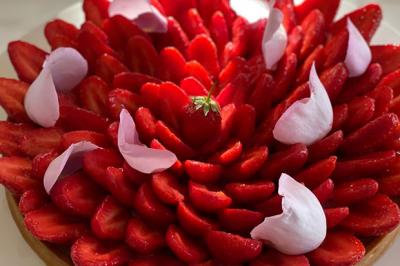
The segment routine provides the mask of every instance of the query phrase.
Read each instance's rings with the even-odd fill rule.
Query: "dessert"
[[[380,6],[371,4],[333,21],[340,1],[307,0],[296,6],[289,0],[265,1],[249,0],[249,8],[244,1],[173,0],[84,0],[83,5],[87,21],[79,28],[59,19],[47,23],[44,34],[53,50],[48,53],[29,43],[18,41],[9,44],[9,56],[20,80],[0,78],[0,103],[8,114],[8,120],[0,122],[0,181],[18,202],[26,229],[37,239],[62,249],[75,265],[342,265],[356,265],[366,254],[366,248],[386,235],[392,236],[400,221],[400,211],[396,201],[400,193],[399,147],[400,128],[398,119],[400,51],[397,45],[369,46],[382,18]],[[248,12],[251,6],[257,7],[258,12]]]

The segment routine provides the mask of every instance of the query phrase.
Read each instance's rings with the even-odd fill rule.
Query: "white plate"
[[[0,212],[1,216],[0,221],[0,266],[43,266],[44,264],[30,248],[23,239],[13,221],[8,209],[3,189],[0,190]],[[400,43],[400,34],[391,26],[384,22],[374,39],[374,43]],[[58,17],[63,19],[78,26],[83,22],[83,15],[81,9],[81,4],[77,3],[61,12]],[[375,266],[393,266],[398,264],[395,262],[400,260],[400,256],[397,251],[400,250],[400,239],[379,259]],[[37,45],[45,49],[49,49],[43,34],[43,26],[40,26],[23,37],[22,39]],[[0,77],[15,77],[15,74],[9,62],[7,54],[2,54],[0,57]],[[342,5],[338,17],[350,11],[355,9],[355,4],[351,3],[347,0]],[[4,121],[5,115],[0,109],[0,119]]]

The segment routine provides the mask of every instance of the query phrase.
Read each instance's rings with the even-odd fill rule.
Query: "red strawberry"
[[[196,6],[196,1],[194,0],[178,0],[174,2],[170,2],[169,0],[159,0],[160,3],[164,9],[166,14],[169,16],[179,17],[183,12],[187,10]]]
[[[79,32],[79,31],[74,25],[59,19],[56,19],[46,24],[44,32],[47,40],[53,50],[63,46],[59,46],[60,44],[60,38],[63,38],[65,43],[66,43],[76,46],[76,42]]]
[[[373,118],[375,111],[375,100],[371,98],[363,96],[364,97],[358,97],[354,99],[350,102],[348,104],[349,111],[349,115],[344,125],[344,130],[348,132],[363,126]]]
[[[310,71],[313,64],[315,63],[316,68],[319,69],[320,67],[323,55],[323,45],[318,45],[310,54],[304,61],[303,65],[297,70],[296,83],[297,84],[303,84],[303,83],[308,81]]]
[[[60,106],[60,117],[57,123],[65,129],[70,130],[89,130],[101,132],[104,132],[108,126],[108,123],[106,119],[100,116],[93,112],[78,107],[72,106]]]
[[[135,195],[136,190],[133,184],[131,183],[129,178],[124,174],[124,170],[122,168],[108,167],[106,171],[106,181],[108,190],[112,193],[116,200],[125,205],[130,207],[133,206]]]
[[[349,35],[347,29],[341,29],[330,37],[326,43],[323,50],[322,60],[321,61],[323,68],[325,69],[334,65],[340,62],[344,61],[347,51]]]
[[[243,143],[247,143],[252,137],[255,131],[256,127],[256,112],[255,108],[251,105],[247,104],[245,104],[238,107],[238,109],[237,114],[235,118],[235,130],[237,138]]]
[[[32,164],[31,160],[25,158],[17,157],[2,157],[0,160],[0,183],[4,185],[8,189],[15,194],[20,195],[29,190],[34,189],[39,187],[39,182],[31,177]]]
[[[22,151],[28,156],[35,157],[36,155],[60,148],[62,139],[62,135],[60,130],[55,128],[41,128],[29,132],[29,133],[20,140],[20,146]]]
[[[129,212],[121,206],[110,196],[107,196],[104,200],[99,206],[96,212],[91,219],[91,228],[94,234],[98,237],[102,239],[116,240],[123,239],[125,235],[125,230],[128,222],[129,216]]]
[[[81,31],[78,37],[78,49],[84,58],[88,61],[90,69],[94,69],[97,59],[104,54],[108,54],[116,57],[116,54],[112,48],[106,43],[101,40],[97,34],[89,31]]]
[[[222,54],[222,52],[226,44],[228,43],[229,39],[229,33],[226,20],[222,12],[218,11],[216,11],[212,16],[211,21],[209,26],[210,34],[214,41],[217,47],[218,55]]]
[[[332,203],[337,206],[345,206],[360,202],[372,197],[378,192],[378,183],[373,179],[367,178],[362,179],[357,179],[353,181],[349,181],[336,186],[333,194]]]
[[[123,164],[123,172],[124,174],[130,181],[131,182],[137,185],[140,185],[144,183],[146,181],[151,179],[150,175],[147,175],[136,170],[129,166],[129,164],[125,161]]]
[[[367,96],[375,100],[375,109],[374,118],[381,116],[389,112],[390,107],[393,99],[393,91],[391,87],[381,86],[382,87],[377,87],[373,90],[367,94]]]
[[[328,25],[332,22],[335,17],[337,11],[339,7],[340,1],[338,0],[333,0],[325,2],[321,2],[317,0],[307,0],[298,5],[295,8],[296,14],[298,19],[301,21],[314,9],[318,9],[323,13],[325,20]]]
[[[112,150],[103,149],[99,149],[84,153],[83,160],[83,168],[86,173],[97,183],[107,189],[108,182],[106,173],[106,169],[111,166],[118,167],[122,166],[123,161],[119,154]]]
[[[186,172],[193,181],[200,183],[211,183],[216,182],[219,180],[222,170],[220,166],[215,164],[200,162],[198,161],[188,160],[184,162]]]
[[[333,228],[346,218],[349,214],[349,208],[347,207],[341,207],[343,208],[338,208],[324,209],[325,217],[326,215],[327,227],[328,229],[332,229]]]
[[[86,217],[91,217],[95,212],[97,207],[103,199],[104,195],[101,189],[85,175],[81,173],[78,173],[60,178],[51,190],[51,198],[54,204],[60,209],[66,213],[72,215],[76,215]]]
[[[160,232],[146,224],[146,223],[138,218],[131,218],[128,223],[126,231],[125,241],[133,250],[141,254],[146,254],[153,253],[164,247],[165,245],[164,235]]]
[[[348,71],[344,63],[339,63],[334,66],[328,69],[321,74],[321,81],[323,85],[324,85],[329,96],[332,102],[333,101],[334,102],[339,94],[342,90],[344,85],[347,80],[348,76]]]
[[[179,50],[174,47],[165,47],[160,53],[160,61],[163,67],[158,69],[160,73],[159,72],[160,79],[170,81],[177,83],[185,76],[185,67],[186,59]]]
[[[202,66],[199,62],[195,61],[187,61],[185,65],[185,77],[193,77],[200,81],[206,88],[211,88],[213,83],[212,78],[204,66]]]
[[[192,8],[181,14],[182,15],[180,21],[182,26],[184,30],[187,34],[190,39],[192,39],[196,36],[202,34],[209,35],[209,30],[205,27],[204,22],[197,10],[198,9]]]
[[[214,76],[218,76],[219,71],[220,73],[220,68],[218,60],[218,55],[217,48],[215,44],[210,37],[204,34],[200,35],[197,35],[191,42],[188,48],[188,55],[190,60],[195,60],[202,64],[206,68],[208,72]]]
[[[323,13],[317,9],[313,9],[315,10],[310,10],[310,12],[304,19],[301,24],[304,31],[303,45],[300,51],[300,59],[303,60],[314,50],[317,46],[325,41],[325,19]]]
[[[301,26],[299,25],[292,29],[288,37],[288,42],[286,48],[286,54],[288,55],[293,53],[297,55],[295,56],[299,56],[300,51],[302,44],[304,36],[303,30]]]
[[[217,229],[218,225],[213,221],[208,218],[201,216],[191,207],[188,203],[180,202],[177,209],[177,214],[178,220],[181,226],[188,234],[197,235],[203,235],[209,231]]]
[[[185,195],[184,187],[178,183],[177,177],[166,172],[161,173],[155,174],[152,177],[152,188],[154,192],[160,200],[167,204],[173,205],[177,205],[177,204],[185,199]]]
[[[26,135],[27,135],[30,130],[32,130],[31,127],[25,124],[16,124],[5,121],[0,121],[0,153],[4,156],[21,155],[23,154],[20,148],[20,140]]]
[[[26,42],[20,41],[15,41],[8,44],[8,51],[10,59],[18,75],[19,79],[28,83],[32,83],[36,78],[39,74],[42,69],[42,66],[46,57],[47,53],[33,45]]]
[[[267,181],[262,182],[250,183],[230,183],[226,185],[225,190],[228,195],[237,203],[252,203],[261,201],[265,200],[271,196],[275,189],[274,183]]]
[[[87,21],[91,21],[96,24],[100,26],[101,26],[102,23],[104,19],[108,18],[108,10],[110,2],[107,0],[84,0],[83,5],[83,9],[85,13],[85,20]]]
[[[101,147],[109,147],[110,143],[106,135],[101,133],[96,132],[92,131],[83,130],[79,131],[73,131],[65,133],[62,136],[62,145],[64,149],[66,149],[73,144],[83,141],[87,141],[97,145]]]
[[[310,262],[314,264],[319,266],[328,265],[335,266],[350,265],[354,265],[358,263],[362,258],[365,254],[366,250],[362,242],[351,234],[346,232],[339,231],[329,232],[321,246],[317,249],[311,252],[308,256]]]
[[[126,265],[131,257],[129,249],[124,245],[120,245],[113,243],[107,243],[103,241],[97,239],[91,236],[84,236],[79,239],[75,242],[71,248],[71,258],[74,264],[83,266],[104,265]]]
[[[25,122],[30,120],[25,112],[24,101],[25,95],[29,87],[29,84],[17,80],[2,78],[0,78],[0,104],[7,114],[9,119],[21,122]]]
[[[127,67],[121,62],[116,58],[112,56],[107,54],[103,54],[97,59],[95,67],[95,73],[110,85],[113,83],[114,78],[117,74],[122,73],[128,71]]]
[[[250,266],[277,266],[275,265],[284,266],[309,266],[310,264],[306,256],[300,255],[295,256],[287,255],[284,254],[277,251],[273,249],[269,249],[268,251],[262,254],[250,263]]]
[[[394,93],[394,95],[395,97],[399,95],[400,93],[400,82],[399,80],[400,70],[397,70],[383,77],[382,79],[377,86],[377,87],[386,86],[391,87]]]
[[[30,212],[25,215],[24,220],[25,225],[30,232],[38,239],[44,241],[57,244],[68,244],[72,243],[86,232],[86,228],[85,224],[81,222],[63,214],[52,205],[48,205],[41,208]]]
[[[174,174],[178,176],[182,176],[184,173],[184,166],[182,162],[178,159],[171,167],[170,169]],[[167,150],[157,139],[153,139],[150,144],[150,147],[154,149]]]
[[[296,180],[299,182],[304,183],[307,187],[311,187],[313,188],[318,185],[320,184],[330,177],[335,169],[337,157],[336,156],[332,156],[327,159],[317,162],[307,168],[306,168],[295,176]]]
[[[362,202],[358,205],[351,208],[350,211],[350,215],[340,224],[346,229],[353,232],[358,235],[365,236],[378,236],[385,235],[397,227],[400,222],[400,211],[398,205],[385,195],[377,194],[376,196],[368,200]]]
[[[113,88],[119,88],[129,90],[136,93],[139,92],[143,85],[147,83],[157,83],[155,84],[161,83],[161,81],[154,77],[139,73],[129,72],[124,72],[119,74],[115,75],[113,82]]]
[[[206,237],[206,241],[208,248],[213,255],[215,257],[223,262],[230,263],[242,263],[248,261],[257,257],[261,253],[262,247],[262,243],[259,241],[242,237],[238,235],[231,234],[220,231],[210,231]]]
[[[164,227],[174,222],[175,216],[171,209],[167,207],[160,201],[158,199],[148,184],[143,184],[139,189],[135,197],[134,203],[135,209],[139,215],[149,222],[158,226]]]
[[[47,202],[48,199],[45,194],[41,191],[32,189],[25,192],[21,195],[19,202],[19,209],[23,215],[24,215],[32,211],[39,209],[44,206]]]
[[[216,212],[225,208],[231,205],[232,199],[223,192],[221,191],[211,191],[206,187],[202,185],[189,181],[189,197],[194,207],[202,211],[209,212]]]
[[[347,104],[344,104],[340,105],[336,105],[333,109],[333,119],[332,130],[337,130],[341,128],[347,119],[349,114],[348,113],[348,108]]]
[[[242,232],[249,233],[253,228],[261,223],[264,219],[264,215],[258,212],[245,209],[223,209],[219,214],[219,221],[223,227],[227,230],[231,232]]]
[[[271,95],[273,102],[275,102],[282,99],[288,91],[290,83],[295,79],[296,70],[298,62],[297,56],[294,53],[289,55],[285,55],[280,61],[274,78],[275,82],[275,88],[271,91],[272,95]]]
[[[109,139],[112,143],[113,145],[117,147],[118,145],[118,135],[119,121],[115,121],[108,126],[107,131],[107,135]]]
[[[182,266],[186,265],[173,256],[169,254],[155,254],[157,255],[152,255],[144,257],[139,257],[134,259],[130,261],[129,266],[157,266],[161,265],[170,266]]]
[[[295,6],[293,0],[279,0],[278,2],[277,0],[275,7],[280,9],[282,12],[284,16],[283,21],[283,25],[284,25],[287,32],[290,32],[294,26],[295,27],[297,24],[297,20],[295,10]]]
[[[58,153],[53,151],[54,152],[49,152],[41,154],[39,154],[35,156],[32,162],[32,173],[31,171],[32,178],[42,181],[45,173],[50,163],[59,155]]]
[[[189,40],[187,35],[183,30],[180,24],[177,20],[172,17],[168,17],[168,30],[165,36],[164,37],[160,42],[161,43],[165,46],[169,46],[176,47],[182,54],[186,54],[186,49],[189,44]]]
[[[334,190],[334,184],[332,180],[330,179],[328,179],[315,188],[313,190],[314,195],[315,195],[322,205],[323,205],[332,197]]]
[[[141,101],[140,96],[128,90],[122,89],[114,89],[108,93],[107,102],[107,106],[111,115],[114,119],[119,119],[120,111],[121,113],[122,109],[127,109],[133,115],[136,111],[141,105]]]
[[[193,77],[188,77],[180,81],[180,87],[190,96],[206,96],[208,93],[208,91],[200,81]]]
[[[266,217],[280,214],[281,212],[282,214],[282,197],[279,195],[275,195],[275,196],[260,203],[255,206],[255,209],[260,212],[264,214]]]
[[[263,73],[259,78],[256,83],[255,87],[253,91],[250,95],[248,101],[248,103],[254,107],[258,119],[262,118],[265,113],[270,107],[272,103],[272,100],[270,92],[274,87],[275,85],[274,80],[272,76],[266,73]]]
[[[101,41],[105,43],[109,43],[109,39],[107,35],[103,30],[103,29],[98,26],[91,21],[85,21],[81,26],[81,27],[80,31],[82,32],[87,31],[94,35]]]
[[[226,147],[226,148],[216,153],[211,159],[211,161],[218,164],[227,165],[232,163],[239,159],[242,153],[243,147],[242,143],[239,141],[231,143]]]
[[[198,243],[192,239],[187,236],[184,232],[174,225],[171,225],[168,229],[166,235],[166,241],[168,246],[175,255],[181,260],[187,263],[195,263],[204,261],[208,256],[206,250]]]
[[[391,176],[386,176],[379,178],[378,183],[379,181],[379,192],[380,192],[387,195],[391,197],[395,197],[399,195],[400,195],[400,175],[389,175]]]
[[[321,140],[316,142],[308,147],[309,154],[308,159],[309,161],[313,162],[327,157],[335,153],[342,143],[343,141],[343,132],[341,131],[337,131],[329,135]]]
[[[157,72],[158,60],[158,54],[153,45],[149,40],[141,36],[137,35],[130,38],[126,46],[126,58],[128,66],[133,72],[139,72],[144,74],[153,75]]]

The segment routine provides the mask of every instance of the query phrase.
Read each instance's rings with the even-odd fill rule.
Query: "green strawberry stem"
[[[192,97],[193,104],[195,105],[195,110],[198,110],[203,109],[204,115],[208,117],[210,110],[216,113],[219,113],[220,109],[218,103],[211,98],[212,94],[215,89],[217,85],[214,81],[209,91],[207,96],[196,96]]]

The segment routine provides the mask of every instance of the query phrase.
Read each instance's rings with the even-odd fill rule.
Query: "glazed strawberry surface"
[[[395,201],[400,194],[400,159],[397,154],[400,149],[400,127],[397,115],[400,111],[400,48],[395,45],[371,46],[373,60],[364,75],[350,79],[344,62],[348,37],[345,18],[333,21],[340,1],[306,0],[301,6],[294,6],[291,0],[277,0],[276,6],[284,13],[284,24],[289,36],[286,52],[275,71],[266,71],[261,51],[261,41],[266,21],[250,24],[232,11],[227,0],[151,0],[152,4],[168,17],[168,32],[147,34],[132,22],[121,16],[108,17],[108,0],[85,0],[83,6],[87,20],[79,29],[60,19],[46,24],[45,35],[52,48],[75,47],[89,62],[89,74],[71,93],[59,94],[60,118],[54,128],[39,128],[29,120],[23,105],[25,93],[41,71],[47,52],[26,42],[18,41],[9,44],[9,56],[20,80],[0,78],[0,103],[8,115],[8,120],[0,122],[0,182],[12,192],[17,200],[28,230],[39,240],[68,247],[73,263],[78,266],[101,265],[355,265],[365,254],[365,246],[373,239],[391,232],[400,223],[400,211]],[[329,230],[322,245],[311,253],[289,257],[250,237],[250,231],[267,217],[281,213],[281,198],[277,193],[277,180],[282,172],[290,174],[313,191],[324,208]],[[332,131],[323,139],[309,146],[301,144],[283,145],[274,140],[272,132],[277,121],[287,108],[296,101],[308,96],[308,75],[313,61],[334,107],[334,121]],[[152,148],[171,150],[179,160],[169,169],[161,173],[146,175],[130,167],[118,152],[117,139],[119,116],[122,109],[128,110],[134,118],[141,141]],[[81,171],[59,180],[48,196],[43,187],[43,176],[50,162],[71,145],[83,140],[91,142],[103,148],[85,153]],[[379,5],[370,4],[347,15],[369,42],[383,17]],[[212,88],[210,100],[218,104],[220,110],[207,116],[195,108],[192,96],[207,96]]]

